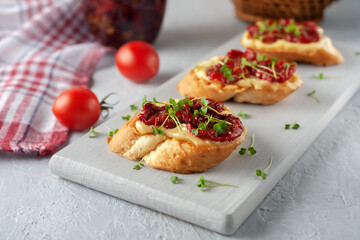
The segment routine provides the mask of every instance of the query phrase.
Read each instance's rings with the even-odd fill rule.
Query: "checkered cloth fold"
[[[96,43],[85,26],[84,19],[81,9],[81,1],[77,0],[1,0],[0,5],[0,149],[6,151],[33,153],[44,155],[52,154],[65,142],[68,134],[68,129],[59,123],[51,112],[51,107],[54,100],[61,92],[73,86],[87,86],[89,78],[95,69],[98,62],[102,56],[108,49]]]

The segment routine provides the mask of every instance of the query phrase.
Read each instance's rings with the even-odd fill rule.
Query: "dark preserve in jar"
[[[101,44],[108,46],[118,48],[124,43],[135,40],[140,40],[152,43],[156,38],[161,26],[166,6],[166,0],[83,0],[83,9],[90,31]]]

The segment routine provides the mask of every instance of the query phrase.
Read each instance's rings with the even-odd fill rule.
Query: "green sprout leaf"
[[[113,137],[118,131],[120,129],[115,129],[114,131],[110,131],[109,133],[109,137]]]
[[[193,101],[191,100],[187,97],[183,100],[183,103],[187,104],[191,107],[193,107]]]
[[[240,155],[244,155],[247,151],[248,152],[252,155],[255,155],[256,153],[256,151],[254,147],[252,146],[254,146],[255,138],[255,134],[253,134],[252,137],[252,141],[250,146],[247,150],[246,148],[241,148],[239,152]]]
[[[203,191],[208,188],[216,187],[220,187],[224,186],[237,188],[237,186],[232,185],[228,184],[224,184],[208,180],[206,180],[203,174],[202,174],[197,184],[197,188],[198,186],[202,192]]]
[[[157,128],[153,126],[152,125],[153,133],[153,134],[158,135],[163,135],[164,134],[164,130],[162,130],[162,126],[161,126],[158,128]]]
[[[263,61],[267,58],[266,57],[265,55],[260,56],[262,55],[257,55],[257,61]]]
[[[216,130],[217,134],[219,135],[221,134],[228,129],[227,124],[226,126],[226,121],[222,120],[221,122],[214,124],[213,129]]]
[[[229,68],[228,67],[225,63],[221,66],[220,70],[227,79],[229,81],[234,81],[234,77],[232,75],[232,70],[233,69]]]
[[[176,184],[184,180],[182,179],[181,179],[174,175],[174,174],[173,172],[170,178],[171,182],[174,184]]]
[[[195,128],[190,131],[195,135],[198,135],[199,133],[199,129],[196,128],[195,130]]]
[[[89,134],[89,138],[93,138],[97,136],[98,134],[102,134],[104,133],[96,132],[93,127],[93,125],[90,129]]]
[[[148,101],[146,95],[144,95],[142,102],[142,107],[144,107],[144,106]]]
[[[247,119],[251,117],[252,115],[246,113],[241,110],[237,115],[238,116],[244,119]]]
[[[134,105],[130,105],[131,111],[137,111],[138,110],[138,106]]]
[[[311,77],[313,78],[322,80],[323,78],[324,80],[324,76],[323,73],[319,73],[318,75],[315,74]]]
[[[125,116],[122,116],[123,121],[124,120],[127,120],[128,121],[131,117],[129,114]]]
[[[132,169],[139,170],[142,168],[140,167],[145,165],[142,163],[144,159],[143,157],[140,162],[132,167],[134,168]]]
[[[291,121],[293,122],[289,124],[285,124],[285,129],[287,130],[291,128],[292,129],[296,130],[300,128],[300,126],[297,122],[296,124],[296,120],[293,120],[295,121]]]
[[[313,98],[319,103],[320,103],[319,97],[318,99],[315,94],[316,94],[316,91],[314,90],[312,91],[306,95],[309,96]]]
[[[311,76],[312,78],[321,80],[325,79],[336,78],[340,78],[340,76],[326,76],[322,73],[318,73],[320,74],[315,74]]]
[[[112,137],[117,133],[119,129],[112,130],[110,127],[106,126],[105,126],[108,130],[109,128],[109,132],[108,134],[101,132],[96,132],[92,126],[90,129],[89,134],[89,138],[93,138],[97,136],[98,135],[106,135],[110,137]]]
[[[264,173],[271,167],[273,161],[273,157],[271,157],[270,160],[270,162],[268,166],[263,170],[257,169],[256,171],[256,175],[258,176],[262,176],[260,177],[264,180],[266,180],[266,179],[268,175],[269,174]]]
[[[202,97],[200,101],[204,106],[207,106],[208,104],[208,100],[204,97]]]
[[[239,152],[240,155],[244,155],[246,153],[247,149],[245,148],[241,148],[241,150]]]
[[[262,22],[257,26],[259,27],[259,31],[260,33],[264,33],[266,29],[266,24]]]
[[[194,129],[193,128],[191,132],[195,135],[198,135],[199,134],[199,130],[203,130],[205,131],[208,125],[212,120],[213,119],[212,116],[209,116],[207,121],[204,123],[200,123],[198,128]]]

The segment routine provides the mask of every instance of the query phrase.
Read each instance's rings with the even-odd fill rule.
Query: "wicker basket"
[[[235,5],[236,9],[236,13],[237,17],[246,21],[252,22],[259,21],[267,19],[292,18],[296,19],[298,21],[310,20],[315,21],[321,21],[323,16],[323,10],[330,4],[337,0],[232,0]]]

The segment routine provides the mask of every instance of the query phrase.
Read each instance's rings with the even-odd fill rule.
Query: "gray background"
[[[358,239],[360,235],[360,161],[360,125],[360,94],[357,93],[251,215],[233,236],[223,236],[177,219],[135,205],[58,178],[49,171],[47,158],[0,152],[0,239],[154,239],[220,239],[224,238],[263,239]],[[132,83],[122,77],[113,65],[113,55],[106,56],[99,65],[91,83],[90,87],[100,98],[110,91],[118,91],[121,95],[121,99],[124,104],[147,91],[154,89],[174,75],[195,62],[210,51],[244,30],[247,24],[235,18],[231,1],[211,0],[188,1],[168,1],[167,10],[162,30],[155,44],[161,60],[160,72],[157,77],[146,84],[141,85]],[[360,1],[339,1],[327,9],[324,21],[320,24],[335,41],[348,42],[359,46],[355,51],[360,51],[360,19],[358,12],[360,8]],[[73,141],[84,133],[72,133],[68,143]]]

